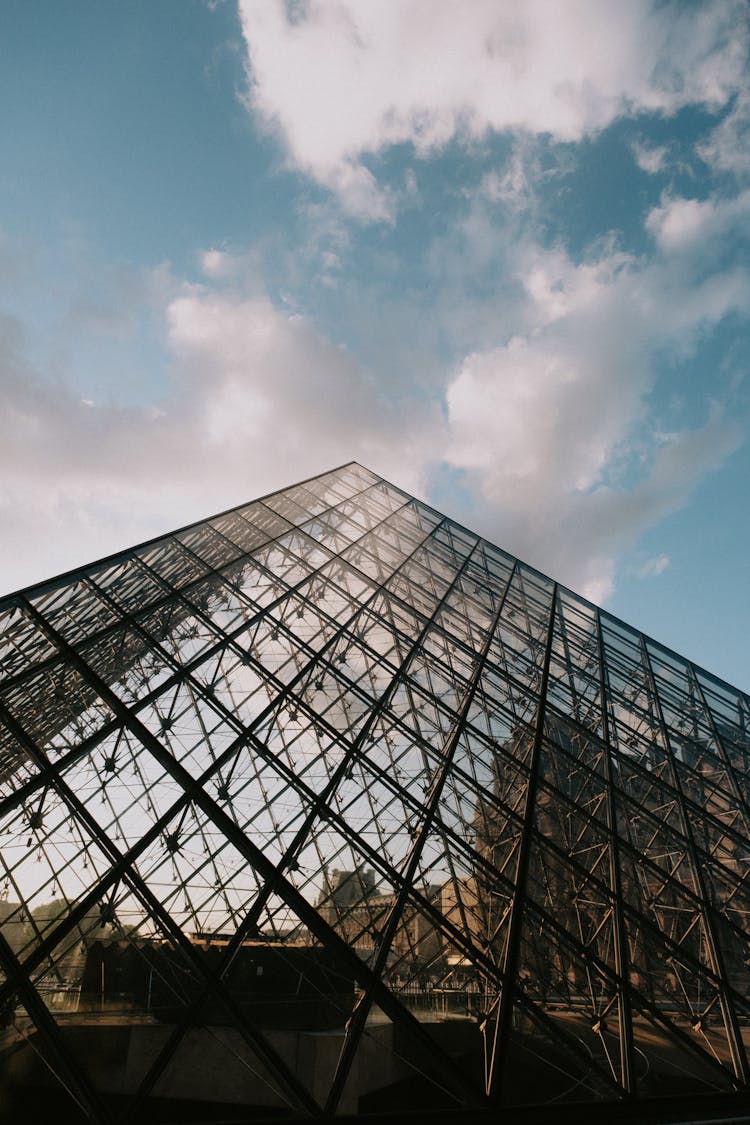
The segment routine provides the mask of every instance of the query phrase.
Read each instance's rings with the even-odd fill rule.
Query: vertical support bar
[[[595,613],[598,651],[600,706],[607,789],[607,809],[609,833],[609,861],[610,877],[614,899],[615,970],[620,981],[619,987],[618,1024],[620,1047],[621,1080],[624,1089],[631,1097],[635,1092],[635,1077],[633,1061],[633,1030],[628,978],[628,953],[623,912],[623,901],[617,823],[617,812],[612,750],[609,727],[608,680],[603,632],[600,612],[597,607]]]
[[[515,890],[511,906],[504,985],[495,1030],[494,1061],[488,1084],[490,1097],[497,1099],[502,1091],[502,1084],[507,1064],[514,1004],[517,995],[523,913],[530,856],[532,828],[534,821],[545,713],[558,593],[558,587],[556,582],[552,590],[534,735],[529,771],[528,787]]]

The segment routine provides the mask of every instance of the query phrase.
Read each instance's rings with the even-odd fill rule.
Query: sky
[[[738,0],[524,0],[180,0],[0,0],[0,593],[10,591],[351,460],[358,461],[732,683],[750,690],[750,598],[748,318],[750,314],[750,6]]]

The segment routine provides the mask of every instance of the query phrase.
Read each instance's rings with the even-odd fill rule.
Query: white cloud
[[[456,465],[481,471],[485,495],[507,507],[528,508],[572,491],[583,491],[595,485],[617,446],[632,425],[640,409],[641,395],[650,378],[643,352],[644,327],[632,262],[615,253],[592,263],[576,265],[561,251],[537,251],[527,259],[522,277],[529,306],[524,319],[533,326],[525,335],[512,337],[504,346],[468,356],[447,390],[451,442],[448,457]]]
[[[399,143],[411,143],[422,156],[444,145],[453,137],[470,140],[507,130],[549,135],[559,141],[576,141],[604,128],[619,116],[645,111],[669,114],[691,103],[718,110],[741,87],[747,54],[747,10],[739,0],[720,0],[700,6],[639,0],[570,0],[564,6],[547,0],[528,0],[523,5],[499,4],[494,0],[469,0],[460,7],[427,0],[312,0],[291,12],[282,0],[240,0],[240,15],[249,58],[251,107],[283,137],[291,162],[335,192],[350,211],[376,220],[392,216],[394,201],[383,193],[361,158]]]
[[[647,471],[634,484],[600,485],[587,492],[573,492],[557,488],[554,480],[539,481],[539,495],[530,495],[526,505],[500,504],[486,498],[477,504],[471,522],[483,534],[600,605],[605,603],[614,590],[618,558],[632,548],[644,531],[687,502],[695,486],[708,473],[717,469],[740,445],[744,437],[740,424],[716,410],[701,427],[672,435],[656,453]],[[470,475],[467,483],[475,484],[481,498],[482,476]]]
[[[665,169],[669,151],[667,146],[651,146],[635,141],[630,147],[638,167],[649,174],[657,174]]]
[[[484,174],[475,193],[467,191],[465,195],[505,206],[512,215],[525,216],[527,220],[535,215],[540,193],[552,179],[573,171],[575,162],[569,149],[561,148],[545,152],[546,162],[542,161],[539,139],[526,133],[516,134],[508,156],[500,166]]]
[[[382,460],[384,449],[398,460],[397,445],[411,423],[417,436],[421,426],[404,408],[382,400],[374,383],[345,350],[320,337],[305,318],[280,312],[267,298],[241,299],[234,294],[188,293],[172,302],[168,310],[169,339],[194,424],[200,424],[205,448],[220,450],[226,473],[226,460],[250,466],[270,454],[293,474],[303,475],[313,449],[316,461],[333,464],[357,456],[366,460]],[[399,467],[413,479],[413,472],[403,464]]]
[[[750,212],[750,190],[745,190],[735,196],[724,198],[714,196],[701,200],[665,195],[659,206],[651,210],[646,220],[646,226],[662,251],[671,252],[696,251],[703,255],[708,250],[714,258],[721,248],[720,240],[737,233],[741,235],[746,231]]]
[[[223,251],[212,248],[201,253],[200,258],[200,263],[202,271],[206,277],[213,279],[220,279],[231,275],[233,271],[233,265],[231,256]]]
[[[660,576],[671,564],[671,560],[668,555],[662,553],[646,560],[636,568],[634,572],[636,577],[643,579]]]
[[[714,129],[706,141],[698,147],[698,155],[717,172],[728,173],[746,181],[750,174],[750,93],[745,89],[737,97],[731,110]]]
[[[461,233],[463,253],[458,255],[454,231],[436,258],[447,286],[432,316],[451,305],[458,323],[453,336],[478,341],[448,373],[436,360],[433,337],[418,338],[421,309],[405,296],[397,309],[377,308],[369,293],[348,292],[351,308],[374,321],[391,357],[398,355],[400,336],[419,346],[401,356],[406,368],[427,373],[403,385],[367,369],[346,350],[321,334],[310,320],[273,303],[264,292],[253,254],[203,257],[211,280],[200,287],[172,280],[148,291],[159,295],[171,370],[169,389],[140,406],[118,407],[105,397],[90,398],[40,376],[25,361],[21,326],[7,317],[0,335],[0,381],[5,410],[0,421],[0,504],[7,548],[6,583],[20,584],[220,509],[354,457],[420,495],[433,468],[443,459],[466,479],[475,499],[473,511],[455,514],[503,545],[600,602],[612,589],[617,558],[645,528],[685,500],[694,484],[738,444],[737,428],[718,410],[700,429],[666,436],[654,432],[644,404],[653,386],[656,352],[678,346],[688,355],[697,339],[731,310],[743,311],[750,302],[748,271],[687,270],[677,241],[666,239],[651,263],[604,245],[592,259],[576,263],[562,248],[547,249],[487,224],[477,203]],[[505,289],[487,296],[481,309],[461,295],[455,272],[460,257],[460,276],[500,253]],[[444,389],[445,418],[440,411],[440,388]]]
[[[730,242],[745,220],[746,196],[700,203],[665,196],[647,220],[658,250],[650,261],[625,254],[612,241],[581,262],[559,247],[545,248],[507,224],[493,224],[493,203],[480,196],[459,223],[431,246],[428,272],[442,287],[422,306],[419,292],[394,293],[384,302],[350,281],[342,290],[340,315],[369,322],[377,351],[388,357],[379,373],[320,332],[312,321],[266,296],[256,254],[209,250],[198,259],[205,281],[193,286],[158,271],[160,282],[142,287],[162,318],[171,371],[170,389],[127,409],[43,378],[25,362],[23,332],[9,317],[0,328],[0,387],[5,409],[0,421],[0,509],[7,548],[6,583],[18,585],[354,458],[420,495],[441,459],[464,476],[475,499],[473,510],[455,515],[599,603],[612,591],[618,557],[652,524],[685,501],[694,485],[738,445],[739,433],[731,418],[717,409],[704,426],[664,436],[647,410],[659,353],[690,355],[698,339],[730,312],[750,308],[750,273],[744,267],[729,269],[709,256],[718,232]],[[314,266],[333,276],[350,249],[345,228],[315,221]],[[437,330],[462,345],[461,359],[448,369],[438,359]],[[479,300],[463,286],[486,267],[497,278]],[[331,200],[310,218],[330,216]]]
[[[185,286],[164,308],[172,365],[172,389],[160,401],[129,408],[85,401],[59,383],[42,379],[24,359],[21,327],[9,317],[0,322],[0,389],[5,407],[0,418],[0,509],[6,555],[2,578],[6,588],[22,585],[129,544],[355,458],[419,492],[423,485],[428,440],[440,430],[439,412],[409,402],[385,403],[370,379],[346,351],[320,337],[305,319],[283,313],[267,299]]]
[[[477,521],[491,537],[598,601],[611,591],[617,558],[650,525],[684,503],[695,483],[733,451],[742,439],[739,426],[715,407],[703,427],[665,436],[651,431],[645,401],[654,384],[657,355],[667,349],[689,355],[698,339],[731,311],[744,312],[750,299],[750,276],[747,270],[715,271],[700,277],[684,267],[679,240],[665,240],[661,255],[650,262],[633,259],[609,247],[594,261],[575,263],[563,251],[529,248],[516,262],[527,299],[514,310],[522,329],[502,345],[468,354],[447,386],[448,428],[447,462],[468,475],[468,484],[478,493]]]

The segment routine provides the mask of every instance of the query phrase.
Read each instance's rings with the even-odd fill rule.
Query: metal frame
[[[352,462],[254,502],[0,600],[0,902],[0,1074],[30,1042],[86,1121],[132,1123],[185,1073],[190,1044],[209,1042],[232,1074],[247,1073],[254,1097],[296,1119],[402,1107],[402,1097],[481,1115],[498,1106],[616,1102],[637,1108],[677,1089],[730,1098],[748,1090],[750,911],[750,699]],[[114,941],[159,974],[166,950],[176,971],[160,981],[175,1012],[125,1101],[113,1098],[103,1071],[73,1048],[69,1027],[158,1026],[136,991],[92,993],[86,959]],[[330,959],[349,992],[302,973],[296,1002],[277,1026],[251,993],[235,995],[233,974],[259,951],[272,950],[284,966],[303,948]],[[302,1001],[340,1012],[339,1027],[317,1035],[334,1061],[301,1064]],[[218,1009],[229,1032],[211,1030]],[[195,1095],[222,1102],[221,1089]],[[386,1077],[372,1073],[374,1051]]]

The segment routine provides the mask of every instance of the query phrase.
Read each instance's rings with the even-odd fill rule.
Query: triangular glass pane
[[[737,1087],[732,1072],[714,1058],[710,1047],[713,1032],[708,1031],[708,1037],[697,1037],[688,1026],[679,1023],[673,1027],[663,1025],[636,1011],[632,1020],[635,1067],[634,1079],[639,1096],[664,1098],[733,1091]]]
[[[542,1010],[517,1006],[514,1011],[509,1039],[504,1055],[504,1068],[497,1080],[502,1103],[509,1106],[551,1106],[567,1103],[582,1103],[614,1100],[616,1093],[607,1073],[596,1067],[578,1037],[580,1019],[573,1027],[561,1021],[548,1020]]]
[[[427,993],[414,991],[411,998],[425,1038],[416,1038],[407,1028],[392,1020],[376,1005],[371,1008],[357,1045],[335,1110],[338,1114],[382,1114],[398,1118],[409,1113],[457,1109],[471,1097],[478,1103],[482,1095],[481,1043],[476,1021],[455,1013],[455,1018],[444,1018],[421,1007],[429,998]],[[432,1000],[439,1002],[439,993]]]
[[[79,1072],[72,1055],[70,1037],[65,1030],[53,1026],[52,1033],[40,1031],[17,995],[8,996],[0,1012],[0,1111],[5,1121],[51,1119],[78,1123],[91,1119],[91,1115],[104,1110],[104,1100],[91,1088],[83,1074]]]

